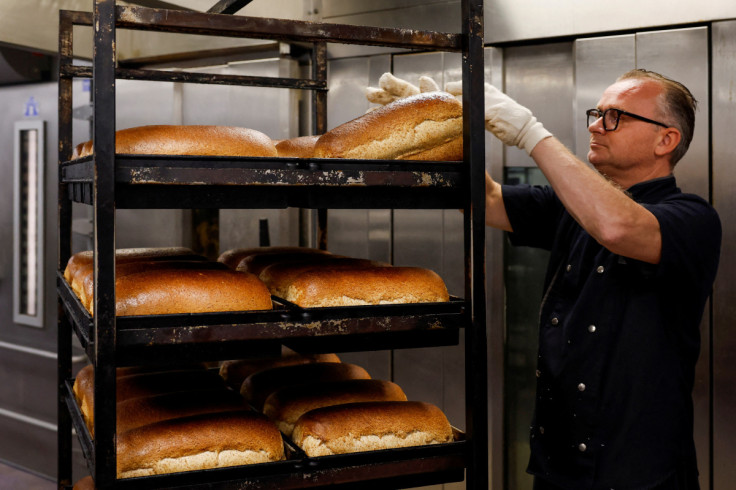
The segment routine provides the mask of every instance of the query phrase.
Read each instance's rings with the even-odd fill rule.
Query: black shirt
[[[531,428],[531,454],[528,472],[566,489],[647,489],[671,475],[680,464],[692,465],[695,472],[692,394],[695,367],[700,347],[699,323],[715,277],[720,252],[721,226],[716,212],[704,199],[681,192],[672,176],[634,185],[626,192],[658,218],[662,235],[661,263],[653,265],[617,255],[602,247],[568,214],[550,187],[503,186],[503,199],[514,232],[509,235],[513,244],[538,247],[551,251],[540,315],[536,406]]]

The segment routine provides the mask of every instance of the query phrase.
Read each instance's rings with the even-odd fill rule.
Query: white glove
[[[369,86],[366,90],[366,97],[370,102],[382,105],[385,105],[402,98],[427,92],[440,90],[438,85],[432,78],[425,76],[420,77],[418,87],[404,80],[398,78],[387,72],[382,75],[379,80],[379,88]]]
[[[515,101],[491,85],[487,83],[484,86],[485,110],[485,125],[487,130],[491,132],[504,143],[511,146],[516,146],[526,151],[530,154],[536,145],[543,139],[552,136],[534,116],[530,110]]]
[[[553,135],[533,116],[530,110],[515,101],[497,89],[492,84],[485,83],[484,88],[485,110],[485,127],[505,144],[511,146],[516,146],[526,151],[529,155],[540,140]],[[462,101],[462,81],[448,82],[444,89]]]

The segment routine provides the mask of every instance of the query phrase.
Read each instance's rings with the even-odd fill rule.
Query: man
[[[692,392],[695,366],[700,348],[699,323],[715,277],[720,252],[721,226],[715,210],[700,197],[682,193],[677,187],[672,171],[692,140],[696,102],[685,86],[650,71],[634,70],[623,75],[603,93],[596,109],[587,110],[590,138],[588,158],[594,169],[578,159],[543,127],[527,109],[486,83],[485,97],[486,128],[506,144],[526,149],[548,180],[550,187],[503,186],[486,174],[486,224],[508,231],[513,244],[544,248],[551,252],[540,313],[536,406],[530,434],[531,454],[528,471],[535,476],[535,490],[582,489],[678,490],[698,488],[693,431]]]

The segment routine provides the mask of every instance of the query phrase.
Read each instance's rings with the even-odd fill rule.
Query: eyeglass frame
[[[604,131],[615,131],[618,127],[621,115],[626,115],[635,119],[657,125],[666,128],[672,127],[661,122],[650,119],[639,115],[615,108],[610,108],[603,111],[596,109],[589,109],[585,111],[585,113],[588,119],[588,126],[594,123],[599,119],[602,119],[602,123]],[[612,129],[606,128],[605,117],[609,111],[617,111],[616,123]],[[598,115],[592,123],[589,120],[594,114],[591,113],[597,113]]]

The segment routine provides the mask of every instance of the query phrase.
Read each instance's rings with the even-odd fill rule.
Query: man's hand
[[[484,86],[485,112],[485,127],[505,144],[511,146],[516,146],[526,151],[529,155],[538,142],[547,137],[552,136],[533,115],[530,110],[515,101],[491,85],[487,83]],[[448,82],[444,89],[462,101],[462,81]]]
[[[379,80],[379,88],[369,86],[366,90],[366,97],[370,102],[382,105],[388,104],[396,100],[421,93],[441,90],[432,78],[425,76],[420,77],[418,87],[404,80],[398,78],[387,72],[382,75]]]

